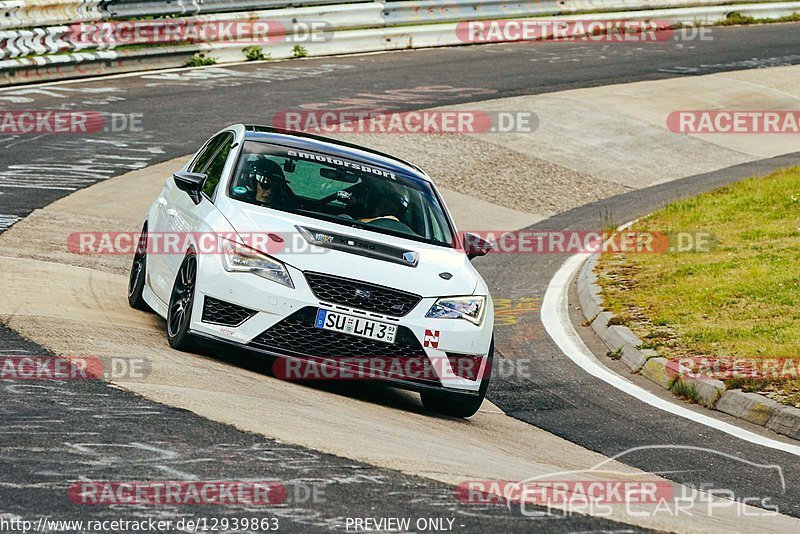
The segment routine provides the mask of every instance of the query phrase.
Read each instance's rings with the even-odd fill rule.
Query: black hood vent
[[[372,258],[396,263],[410,267],[417,267],[419,259],[418,252],[377,242],[354,237],[326,230],[322,230],[308,227],[296,226],[297,229],[307,242],[314,245]]]

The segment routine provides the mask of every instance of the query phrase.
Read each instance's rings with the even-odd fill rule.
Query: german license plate
[[[363,318],[323,309],[319,309],[315,321],[315,327],[319,329],[336,331],[356,336],[389,343],[394,343],[397,330],[397,325],[383,323]]]

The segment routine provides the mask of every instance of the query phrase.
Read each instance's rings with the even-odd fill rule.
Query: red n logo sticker
[[[436,330],[434,331],[425,329],[424,338],[424,347],[438,348],[440,335],[440,331]]]

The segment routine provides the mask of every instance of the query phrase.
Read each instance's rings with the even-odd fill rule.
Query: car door
[[[185,206],[185,199],[193,204],[187,195],[178,189],[171,177],[156,199],[156,209],[152,212],[148,225],[149,232],[157,235],[160,243],[164,244],[176,227],[174,219],[178,214],[178,210],[181,206]],[[175,260],[174,256],[179,256],[178,262],[182,261],[183,254],[170,254],[171,251],[162,250],[148,256],[148,270],[149,286],[162,302],[168,302],[175,274],[173,271]],[[224,132],[213,137],[199,150],[187,169],[190,172],[199,172],[208,167],[212,159],[228,137],[229,132]]]
[[[191,233],[209,231],[208,225],[203,224],[210,212],[216,209],[212,200],[223,174],[224,169],[233,147],[234,137],[233,132],[223,132],[214,139],[207,154],[204,153],[192,167],[190,171],[207,175],[204,185],[200,203],[196,205],[189,195],[176,187],[172,189],[172,206],[167,211],[167,232],[178,235],[181,243],[186,242],[185,237]],[[166,255],[169,271],[170,279],[173,283],[182,262],[186,251],[184,246],[177,254],[170,254]]]

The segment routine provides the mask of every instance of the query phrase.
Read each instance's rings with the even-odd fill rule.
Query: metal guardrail
[[[9,1],[0,1],[0,29],[9,28],[20,28],[41,27],[66,23],[95,20],[102,18],[102,10],[98,7],[102,0],[13,0]]]
[[[330,41],[302,43],[310,56],[464,44],[457,34],[457,23],[462,21],[549,16],[567,19],[578,17],[609,20],[644,19],[705,24],[716,22],[733,11],[758,17],[773,17],[800,12],[800,2],[752,2],[744,4],[706,0],[528,0],[514,2],[487,0],[360,1],[343,3],[326,0],[311,0],[298,2],[239,0],[224,1],[172,0],[16,0],[0,2],[0,17],[13,11],[13,20],[32,22],[37,8],[49,20],[67,20],[73,23],[107,21],[112,9],[130,9],[114,12],[122,19],[147,8],[151,17],[167,8],[170,15],[186,12],[186,17],[170,18],[170,23],[198,23],[209,24],[260,20],[276,22],[286,28],[288,38],[262,45],[273,59],[292,57],[295,53],[291,37],[305,24],[323,21],[332,37]],[[222,63],[244,60],[243,49],[253,42],[226,41],[153,43],[144,47],[123,47],[111,40],[92,41],[80,38],[75,25],[51,25],[24,29],[0,29],[0,85],[59,78],[64,76],[150,68],[182,66],[192,55],[200,51],[211,52]],[[246,5],[287,5],[296,3],[317,5],[250,11],[241,10]],[[237,11],[201,14],[224,7]],[[574,15],[583,12],[592,15]]]
[[[382,15],[383,4],[375,2],[365,2],[356,4],[329,4],[313,7],[258,11],[223,13],[208,15],[200,15],[185,19],[169,19],[170,24],[180,24],[183,20],[201,24],[248,22],[255,20],[266,20],[277,23],[286,28],[295,28],[322,20],[334,31],[343,31],[353,28],[382,27],[385,23]],[[82,39],[74,33],[81,29],[79,25],[69,26],[64,25],[22,30],[0,30],[0,60],[69,52],[85,52],[114,49],[118,44],[111,40],[99,40],[92,43]],[[88,21],[89,31],[95,21]]]
[[[282,0],[203,0],[199,1],[195,0],[105,0],[100,4],[105,19],[124,19],[147,16],[160,17],[177,15],[186,16],[205,14],[252,11],[260,11],[268,9],[295,8],[299,7],[336,4],[343,4],[342,0],[302,0],[298,1]],[[373,0],[353,0],[345,3],[352,4],[371,2]]]
[[[352,0],[345,2],[337,0],[147,0],[0,0],[0,29],[27,29],[79,22],[139,18],[152,18],[234,12],[241,12],[309,6],[368,3],[373,0]]]
[[[35,28],[31,30],[18,30],[0,31],[0,59],[40,55],[55,54],[69,48],[69,44],[63,41],[62,35],[67,32],[67,27],[50,27],[46,28]]]
[[[136,18],[183,17],[207,14],[256,11],[329,5],[351,5],[372,3],[373,0],[127,0],[0,0],[0,29],[28,29],[86,21],[115,20]],[[719,0],[525,0],[519,1],[497,0],[433,0],[415,1],[391,0],[377,2],[385,5],[386,25],[427,22],[433,17],[438,22],[497,17],[550,15],[591,12],[670,8],[730,4]],[[751,3],[766,2],[770,0],[755,0]]]
[[[390,26],[425,23],[434,18],[439,22],[455,22],[469,20],[562,15],[580,13],[594,13],[708,6],[716,6],[725,3],[718,0],[528,0],[518,1],[496,0],[425,0],[421,1],[386,1],[386,25]]]

